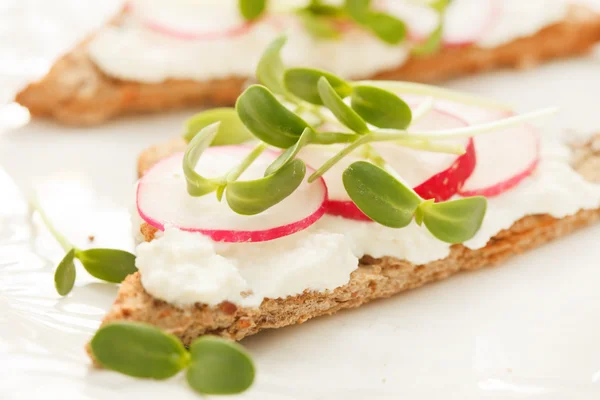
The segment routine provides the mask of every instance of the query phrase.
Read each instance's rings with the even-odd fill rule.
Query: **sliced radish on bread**
[[[326,202],[326,212],[331,215],[338,215],[349,219],[364,220],[371,221],[350,199],[344,187],[342,180],[342,175],[345,169],[349,167],[352,163],[364,159],[355,154],[351,154],[341,160],[325,173],[323,177],[327,185],[328,193],[328,199]],[[344,147],[340,146],[333,146],[311,145],[301,150],[297,158],[304,160],[306,164],[314,168],[318,168]]]
[[[444,47],[464,47],[472,45],[495,27],[502,13],[501,0],[453,0],[446,10],[444,20],[444,31],[442,41]],[[410,39],[417,42],[423,42],[437,27],[439,18],[436,12],[425,4],[421,4],[395,0],[381,0],[374,4],[381,9],[401,19],[408,25]]]
[[[473,173],[465,183],[459,193],[463,196],[470,196],[479,195],[490,197],[498,195],[516,186],[524,179],[533,173],[539,161],[539,139],[534,129],[526,124],[518,127],[480,135],[473,138],[478,161]]]
[[[186,231],[202,233],[219,242],[255,242],[266,241],[289,235],[307,228],[324,215],[327,196],[327,188],[322,178],[310,184],[305,181],[286,199],[258,215],[248,216],[239,215],[232,211],[225,200],[219,203],[214,193],[199,197],[193,197],[188,194],[182,168],[183,153],[178,153],[158,163],[145,174],[138,183],[136,201],[138,211],[143,221],[162,231],[167,224]],[[221,177],[236,165],[253,149],[247,146],[221,146],[208,148],[201,157],[196,169],[203,177]],[[279,153],[272,151],[266,151],[245,171],[239,180],[246,180],[262,178],[265,170],[277,157]],[[308,168],[306,176],[314,172]]]
[[[443,141],[447,144],[451,143],[463,146],[466,152],[461,155],[438,153],[416,150],[387,143],[379,143],[372,145],[386,161],[388,165],[405,183],[413,188],[423,199],[434,199],[438,201],[444,201],[456,194],[475,169],[476,156],[472,138]],[[445,111],[434,109],[409,127],[413,131],[429,131],[464,127],[468,125],[464,120]]]
[[[449,142],[463,145],[467,151],[461,155],[427,152],[411,149],[387,142],[375,143],[371,146],[387,161],[387,168],[392,170],[408,185],[414,188],[419,195],[427,199],[433,198],[439,201],[445,200],[455,195],[474,170],[476,161],[475,152],[472,139],[457,139]],[[324,176],[329,192],[329,198],[327,202],[327,214],[342,216],[349,219],[370,220],[351,200],[346,192],[342,182],[342,173],[350,164],[361,159],[360,149],[333,166]],[[411,127],[411,130],[436,130],[456,128],[466,126],[466,122],[455,116],[443,111],[433,109]],[[334,146],[309,146],[301,151],[299,157],[314,168],[319,167],[341,149]]]
[[[251,30],[254,24],[243,19],[234,3],[228,6],[215,2],[193,2],[174,0],[172,4],[166,5],[162,2],[150,0],[138,0],[129,2],[128,11],[142,23],[148,29],[166,36],[182,40],[213,40],[236,37],[244,34]]]
[[[445,47],[465,47],[474,44],[486,34],[495,28],[499,21],[502,13],[502,0],[453,0],[447,8],[444,20],[444,26],[443,43]]]

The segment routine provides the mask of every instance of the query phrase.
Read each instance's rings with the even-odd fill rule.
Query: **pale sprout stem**
[[[548,116],[556,113],[559,109],[552,107],[520,115],[510,117],[485,123],[464,127],[445,130],[429,131],[412,131],[388,129],[379,129],[375,131],[376,136],[379,134],[395,134],[404,140],[442,140],[472,137],[481,134],[514,127],[518,126],[536,119]]]
[[[471,105],[485,108],[508,111],[512,111],[511,107],[505,104],[485,98],[467,94],[461,92],[420,83],[397,81],[392,82],[380,81],[360,81],[352,83],[355,85],[368,85],[381,88],[400,94],[429,96],[441,99],[449,100],[467,105]]]
[[[411,124],[415,123],[426,115],[433,107],[434,102],[434,98],[432,97],[428,97],[422,102],[412,114],[412,117]]]

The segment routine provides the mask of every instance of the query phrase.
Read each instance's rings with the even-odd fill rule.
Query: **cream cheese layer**
[[[256,243],[218,243],[205,236],[168,227],[152,241],[138,245],[136,264],[141,273],[143,286],[151,295],[171,303],[182,305],[198,302],[214,305],[226,300],[242,306],[256,307],[266,298],[276,298],[297,295],[306,290],[319,291],[330,291],[347,283],[351,274],[358,266],[358,259],[367,254],[374,257],[391,256],[421,264],[445,258],[450,252],[450,245],[440,241],[414,223],[403,229],[388,228],[375,223],[358,221],[326,215],[306,230],[275,240]],[[482,227],[475,237],[464,243],[467,248],[476,249],[484,247],[492,237],[527,215],[546,214],[561,218],[571,215],[582,209],[600,208],[600,186],[586,181],[569,166],[570,150],[555,140],[543,140],[540,162],[535,172],[516,187],[498,196],[488,199],[488,208]],[[134,213],[134,226],[140,227],[141,219]]]

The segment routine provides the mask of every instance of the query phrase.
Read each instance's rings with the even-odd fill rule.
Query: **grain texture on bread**
[[[84,125],[97,124],[119,115],[163,111],[175,108],[232,105],[244,87],[247,78],[238,77],[200,82],[191,80],[168,80],[161,83],[142,83],[112,78],[102,72],[88,57],[87,48],[89,38],[81,43],[71,52],[60,58],[42,80],[31,84],[17,95],[16,101],[29,109],[33,116],[53,118],[65,124]],[[580,6],[572,6],[566,19],[549,26],[531,36],[515,40],[495,48],[480,48],[472,46],[463,48],[445,49],[438,53],[427,57],[413,57],[406,64],[364,79],[394,79],[424,82],[433,82],[500,67],[525,67],[553,58],[570,56],[584,52],[600,39],[600,15]],[[117,17],[111,23],[118,24],[121,17]]]
[[[153,297],[143,289],[139,272],[127,277],[120,289],[116,300],[102,323],[124,320],[150,323],[178,336],[187,345],[199,335],[212,334],[238,340],[264,329],[275,328],[302,323],[314,317],[332,314],[343,309],[356,307],[376,299],[383,298],[445,278],[458,272],[495,265],[510,257],[541,245],[599,220],[600,209],[580,211],[574,215],[559,219],[546,215],[533,215],[524,217],[493,237],[484,248],[472,250],[460,245],[453,245],[447,258],[421,265],[417,265],[394,257],[375,258],[365,255],[347,284],[330,292],[322,293],[308,291],[296,296],[274,299],[265,299],[259,308],[244,308],[225,301],[216,307],[199,304],[182,307],[176,307]],[[584,145],[576,146],[574,150],[574,168],[589,180],[600,184],[600,135]],[[144,223],[140,230],[146,241],[153,240],[156,229]]]

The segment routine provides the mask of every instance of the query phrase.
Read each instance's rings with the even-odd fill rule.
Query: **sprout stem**
[[[408,94],[428,96],[441,99],[450,100],[467,105],[471,105],[499,110],[512,111],[511,107],[505,104],[485,98],[466,94],[461,92],[420,83],[397,81],[392,82],[388,81],[368,81],[363,81],[353,82],[354,85],[367,85],[379,87],[393,92],[397,94]]]
[[[424,101],[422,102],[412,114],[412,116],[411,125],[415,123],[427,114],[433,107],[434,102],[434,98],[433,97],[429,97]]]
[[[37,211],[46,227],[63,249],[66,253],[75,247],[67,240],[65,236],[60,233],[56,228],[44,210],[41,206],[37,198],[35,196],[30,199],[30,206],[36,211]]]
[[[364,135],[338,152],[333,157],[328,160],[308,178],[308,182],[310,183],[322,176],[325,173],[334,165],[339,161],[362,145],[368,143],[371,135]]]
[[[406,140],[399,140],[394,142],[396,144],[403,147],[430,152],[441,153],[453,154],[460,155],[464,154],[466,150],[463,146],[451,144],[434,142],[427,140],[418,141]]]
[[[266,144],[261,142],[243,159],[241,163],[232,169],[227,175],[227,182],[232,182],[237,180],[243,173],[261,154],[267,148]]]
[[[476,135],[513,127],[523,124],[532,120],[551,115],[556,113],[558,109],[554,107],[528,113],[514,116],[486,123],[470,126],[445,130],[423,131],[414,131],[387,129],[379,129],[375,131],[376,140],[386,140],[384,135],[396,135],[397,139],[418,140],[436,139],[441,140],[472,137]]]

